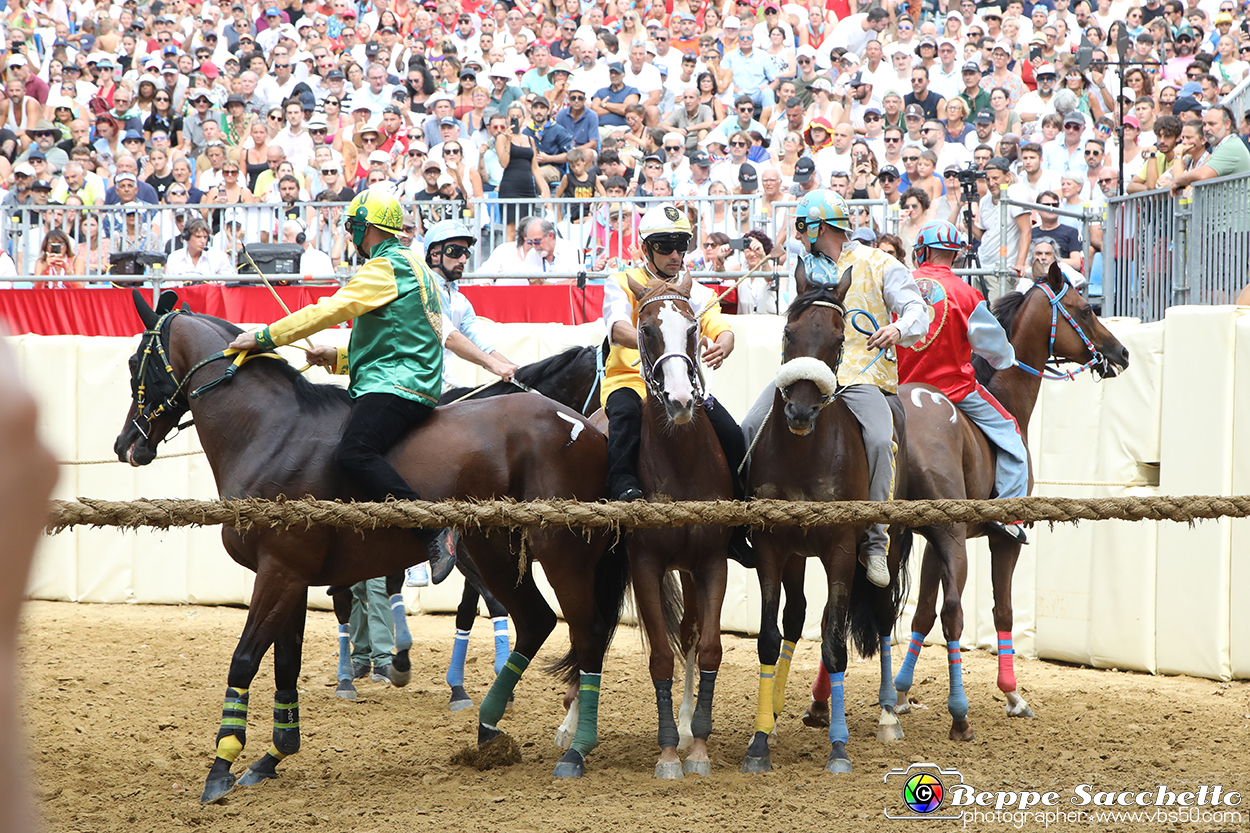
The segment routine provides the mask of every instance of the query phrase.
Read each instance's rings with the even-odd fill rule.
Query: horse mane
[[[302,411],[314,413],[350,403],[350,395],[346,389],[338,385],[312,383],[288,362],[266,361],[262,364],[277,373],[279,377],[291,384],[298,405]],[[210,322],[232,339],[244,332],[239,326],[227,320],[203,313],[188,313],[198,318]]]
[[[515,374],[517,380],[546,394],[544,382],[550,381],[553,377],[575,366],[585,353],[593,351],[593,347],[573,346],[561,352],[520,367]],[[440,398],[440,404],[447,404],[463,397],[470,399],[482,399],[495,396],[522,392],[521,388],[509,382],[500,380],[468,396],[476,388],[472,387],[457,387],[446,390]],[[580,408],[580,402],[569,407]]]
[[[841,302],[835,293],[834,287],[823,284],[814,284],[805,292],[794,299],[786,312],[787,318],[799,314],[817,302],[826,302],[841,306]]]
[[[1013,291],[1002,296],[991,305],[992,312],[1003,328],[1009,339],[1012,335],[1015,319],[1022,308],[1029,292],[1036,288],[1036,284],[1024,292]],[[987,386],[997,371],[983,358],[974,354],[972,358],[972,363],[977,381],[983,386]]]

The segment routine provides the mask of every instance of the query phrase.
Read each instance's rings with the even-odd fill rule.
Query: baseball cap
[[[850,86],[872,85],[872,77],[866,74],[864,71],[860,70],[853,74],[849,82]]]
[[[875,114],[880,116],[884,114],[881,109],[875,106],[869,106],[863,111],[863,115],[866,116],[870,114]]]
[[[859,227],[851,234],[851,239],[860,242],[870,245],[875,244],[877,240],[877,233],[870,228],[866,227]]]
[[[125,181],[137,182],[137,178],[135,174],[128,172],[122,172],[117,174],[114,181],[115,183]]]
[[[435,158],[427,158],[427,159],[422,168],[423,172],[430,169],[435,168],[440,170],[442,169],[441,162]]]
[[[52,186],[49,181],[40,179],[42,180],[37,180],[30,186],[32,190],[41,190],[52,191]]]
[[[266,10],[265,15],[266,17],[273,16],[281,16],[281,12],[279,8],[275,6],[271,6]]]
[[[35,172],[32,166],[26,162],[22,162],[15,165],[12,169],[14,173],[34,177]]]
[[[326,76],[327,80],[336,80],[345,78],[343,71],[340,69],[336,68],[329,71]]]
[[[898,169],[892,165],[886,165],[881,168],[878,173],[878,178],[888,176],[897,179],[901,178]]]
[[[906,106],[904,114],[905,117],[919,117],[923,118],[925,114],[923,107],[917,103],[913,103]]]
[[[701,167],[710,167],[712,164],[710,157],[704,150],[698,150],[692,155],[690,160],[692,165],[697,165]],[[803,160],[800,160],[799,164],[801,165]]]
[[[144,136],[140,131],[131,129],[124,132],[123,141],[130,141],[135,140],[144,141]]]
[[[992,111],[984,110],[977,113],[974,122],[976,124],[994,124],[994,117]]]
[[[1139,119],[1134,115],[1131,114],[1123,116],[1122,121],[1123,125],[1133,127],[1139,129],[1141,127]]]
[[[1056,70],[1053,64],[1047,63],[1039,65],[1035,71],[1035,76],[1038,77],[1045,75],[1057,76]]]
[[[1178,98],[1190,96],[1195,97],[1201,94],[1202,91],[1201,86],[1198,82],[1189,81],[1182,85],[1178,93]]]
[[[981,10],[980,15],[984,19],[992,17],[1002,19],[1002,12],[1000,8],[996,6],[990,6]]]
[[[962,68],[962,72],[975,72],[981,75],[982,70],[978,62],[972,61],[967,61]]]
[[[27,59],[23,55],[17,54],[9,55],[7,62],[8,67],[24,66],[28,65]]]
[[[741,29],[741,22],[738,17],[731,15],[722,20],[722,29]]]
[[[608,66],[609,73],[613,73],[624,74],[624,65],[620,62],[611,62]]]
[[[755,167],[749,163],[743,163],[739,169],[738,176],[740,187],[743,192],[752,192],[756,190],[758,185],[758,176]]]
[[[1000,40],[994,44],[993,50],[1003,50],[1009,55],[1011,55],[1013,51],[1013,44],[1007,40]]]
[[[991,159],[986,165],[986,169],[994,168],[1004,172],[1010,172],[1010,168],[1011,166],[1009,160],[1004,157],[996,156]]]
[[[28,160],[32,160],[37,159],[46,161],[46,154],[41,150],[36,148],[36,149],[30,151],[27,156]]]
[[[1077,111],[1072,111],[1065,116],[1063,120],[1063,125],[1072,124],[1079,124],[1084,126],[1086,122],[1083,116]]]
[[[439,121],[439,126],[456,126],[458,123],[454,117],[450,116],[444,116]]]
[[[814,160],[809,157],[802,157],[795,165],[793,180],[797,183],[804,183],[809,181],[815,170],[815,165]]]
[[[383,113],[386,114],[403,115],[402,111],[398,106],[394,105],[388,105],[383,108]]]
[[[368,163],[380,162],[389,164],[391,160],[390,154],[385,151],[379,150],[375,150],[368,155]]]
[[[1173,104],[1172,111],[1173,115],[1181,115],[1182,113],[1191,112],[1201,113],[1203,110],[1202,106],[1195,98],[1188,96],[1177,98]]]

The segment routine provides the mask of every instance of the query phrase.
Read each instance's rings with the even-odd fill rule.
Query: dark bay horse
[[[974,358],[978,379],[1016,420],[1027,444],[1029,422],[1039,392],[1043,371],[1051,361],[1080,363],[1104,378],[1114,377],[1128,366],[1128,350],[1104,327],[1079,291],[1068,283],[1056,265],[1045,279],[1023,293],[1007,293],[992,307],[1016,352],[1017,366],[996,372],[978,357]],[[964,627],[961,597],[967,576],[966,539],[986,535],[990,549],[995,624],[999,640],[997,685],[1007,698],[1006,713],[1011,716],[1034,716],[1015,686],[1012,641],[1012,579],[1022,544],[999,531],[976,524],[953,524],[916,528],[927,542],[920,575],[920,593],[912,625],[911,643],[894,684],[900,696],[899,713],[911,709],[908,693],[923,639],[935,624],[939,584],[944,595],[941,613],[944,640],[957,648]],[[991,498],[995,482],[995,451],[982,432],[934,387],[914,383],[899,390],[907,412],[909,446],[908,499]],[[961,663],[952,662],[949,667],[951,683],[947,706],[953,720],[949,735],[952,740],[972,741],[975,734],[967,718],[968,702],[962,686]],[[1047,374],[1048,378],[1071,378],[1071,374]]]
[[[154,460],[158,445],[190,409],[222,498],[300,496],[350,499],[357,496],[334,464],[334,453],[349,415],[348,394],[342,387],[311,385],[282,361],[253,359],[230,373],[225,348],[241,330],[227,321],[174,310],[176,295],[167,292],[155,313],[136,292],[136,304],[146,329],[131,363],[132,404],[114,447],[120,459],[141,466]],[[232,559],[257,573],[247,621],[232,658],[217,751],[201,801],[213,802],[231,792],[237,780],[230,770],[245,746],[249,687],[267,650],[273,645],[276,686],[273,745],[238,782],[246,786],[276,776],[277,762],[299,750],[298,681],[309,586],[350,583],[400,572],[423,553],[410,530],[388,528],[361,532],[316,525],[308,529],[223,529],[223,542]],[[402,475],[428,498],[602,498],[606,476],[606,442],[579,414],[537,395],[505,397],[441,408],[388,455]],[[514,686],[557,622],[528,569],[522,575],[514,550],[522,543],[543,569],[561,603],[581,669],[597,675],[627,588],[627,561],[606,535],[554,528],[507,532],[466,531],[465,539],[491,592],[507,607],[517,625],[517,646],[480,709],[479,739],[491,738]],[[583,709],[574,746],[561,762],[562,774],[581,775],[584,756],[597,744],[596,707]]]
[[[503,380],[480,388],[456,387],[446,390],[440,398],[439,406],[530,391],[534,391],[584,414],[598,406],[599,372],[603,362],[595,359],[600,347],[576,346],[519,368],[514,375],[520,385]],[[449,709],[455,711],[473,707],[474,703],[464,686],[464,665],[470,631],[477,616],[479,603],[484,604],[496,627],[495,674],[501,670],[508,657],[507,610],[487,589],[469,555],[457,559],[457,567],[465,582],[456,614],[457,633],[446,678],[450,690]],[[410,678],[409,650],[413,641],[406,623],[405,603],[402,594],[403,574],[387,576],[387,595],[390,599],[395,631],[396,655],[388,669],[388,678],[392,685],[405,686]],[[335,695],[351,700],[357,697],[351,660],[348,623],[352,608],[351,588],[332,587],[330,591],[339,628],[340,661],[337,671],[338,684]],[[458,549],[468,552],[462,543]]]
[[[829,526],[809,529],[790,527],[757,530],[752,534],[761,593],[761,623],[758,641],[760,681],[755,732],[742,765],[742,772],[771,771],[769,736],[784,705],[784,689],[794,647],[800,637],[805,611],[803,583],[806,558],[820,558],[828,579],[828,596],[822,620],[822,667],[831,676],[833,697],[827,770],[834,773],[851,772],[842,685],[847,663],[848,632],[866,658],[881,652],[879,739],[892,740],[903,737],[894,712],[894,693],[890,681],[890,633],[903,595],[902,578],[909,547],[905,531],[892,528],[889,559],[891,586],[879,589],[870,583],[856,553],[865,527]],[[761,425],[749,468],[748,491],[753,497],[807,501],[868,500],[869,481],[868,461],[860,426],[845,402],[837,397],[836,372],[841,359],[847,311],[843,303],[853,277],[849,268],[836,287],[810,283],[799,275],[795,299],[786,314],[782,360],[769,418]],[[904,472],[906,464],[897,402],[891,402],[899,443],[898,470]],[[787,597],[783,621],[785,643],[777,622],[782,587]]]
[[[726,587],[729,528],[718,524],[634,531],[628,539],[630,570],[639,614],[650,648],[649,668],[656,693],[660,755],[655,771],[657,778],[681,778],[685,774],[709,774],[711,769],[706,745],[712,729],[712,702],[721,658],[720,617]],[[648,389],[642,404],[642,428],[638,467],[639,483],[648,500],[692,500],[733,499],[731,473],[704,406],[701,374],[698,368],[699,316],[690,305],[691,278],[687,277],[676,285],[653,278],[645,287],[631,279],[629,287],[638,303],[638,339],[642,376]],[[678,755],[679,732],[673,716],[672,687],[675,649],[685,656],[695,652],[699,671],[698,697],[691,720],[692,746],[684,765]],[[668,575],[674,570],[680,573],[682,592],[680,600]],[[674,627],[679,609],[682,614],[679,628]]]

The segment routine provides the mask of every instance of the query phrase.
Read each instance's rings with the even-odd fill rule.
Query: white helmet
[[[639,235],[645,242],[655,237],[676,236],[685,235],[687,243],[692,236],[693,228],[685,213],[669,203],[660,203],[647,210],[640,221]]]

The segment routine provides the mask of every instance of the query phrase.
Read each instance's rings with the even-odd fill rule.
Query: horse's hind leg
[[[695,682],[697,665],[699,630],[697,615],[697,600],[694,585],[689,575],[683,572],[680,576],[683,596],[683,615],[680,632],[682,652],[684,660],[683,695],[681,706],[678,711],[679,752],[689,751],[694,741],[694,737],[691,727],[695,706]]]
[[[473,562],[462,553],[457,560],[457,566],[465,576],[461,600],[457,608],[455,620],[455,634],[451,656],[445,678],[450,690],[449,710],[453,712],[473,707],[474,703],[464,687],[465,665],[471,631],[477,615],[480,597],[477,587],[482,583],[475,567],[465,568]]]
[[[846,642],[851,588],[856,562],[856,539],[848,533],[830,547],[830,556],[824,559],[828,580],[829,591],[822,628],[822,663],[830,675],[830,714],[829,737],[832,747],[825,766],[826,771],[837,774],[852,772],[852,765],[846,750],[849,734],[845,714],[844,677],[847,664]]]
[[[221,725],[217,735],[217,750],[200,802],[206,804],[220,800],[233,789],[237,779],[229,770],[245,747],[249,688],[258,670],[261,659],[297,608],[302,622],[307,596],[307,584],[297,577],[281,574],[264,563],[267,559],[262,555],[262,567],[257,573],[244,631],[237,644],[231,663]],[[289,690],[295,689],[296,678],[278,684],[289,682]],[[298,658],[294,664],[298,675]]]
[[[338,684],[334,696],[349,700],[356,700],[358,693],[353,682],[357,675],[351,659],[350,626],[350,618],[353,599],[350,588],[337,588],[331,595],[337,622],[337,635],[339,650],[339,660],[337,672]]]
[[[906,550],[910,550],[910,540],[903,538],[912,534],[910,529],[894,527],[891,531],[891,554],[889,560],[892,570],[892,584],[888,588],[874,588],[875,603],[874,610],[880,666],[880,676],[878,702],[880,710],[877,734],[878,741],[891,742],[903,739],[904,733],[896,714],[897,699],[892,680],[891,635],[897,612],[893,594],[904,580],[899,565],[901,557],[900,549],[906,541]]]
[[[707,742],[713,729],[712,712],[716,681],[722,656],[720,619],[727,579],[727,566],[724,554],[729,549],[727,539],[713,546],[701,565],[694,578],[700,621],[698,651],[698,662],[700,673],[698,694],[691,726],[694,741],[682,771],[687,774],[709,775],[711,771]]]
[[[896,713],[901,714],[910,712],[914,705],[909,696],[909,691],[913,684],[915,667],[922,649],[925,636],[931,631],[937,616],[937,597],[943,571],[941,550],[934,542],[940,533],[935,529],[929,529],[924,533],[927,541],[921,564],[918,598],[912,621],[908,647],[899,670],[894,679],[897,700]]]
[[[998,639],[998,686],[1007,698],[1006,712],[1008,716],[1033,717],[1033,712],[1018,692],[1014,671],[1012,586],[1014,570],[1019,556],[1021,545],[1001,534],[991,533],[988,539],[991,551],[991,569],[994,599],[993,612]]]
[[[391,663],[388,675],[391,683],[397,687],[405,687],[411,679],[411,669],[409,651],[412,646],[412,637],[406,621],[407,614],[402,592],[405,573],[401,572],[386,577],[386,593],[388,597],[393,623],[396,653]]]
[[[253,786],[264,780],[277,778],[276,767],[283,759],[298,752],[300,747],[300,723],[297,685],[302,661],[302,645],[306,619],[306,594],[304,603],[294,610],[274,642],[275,682],[274,719],[272,746],[262,757],[252,764],[238,782],[240,786]]]

